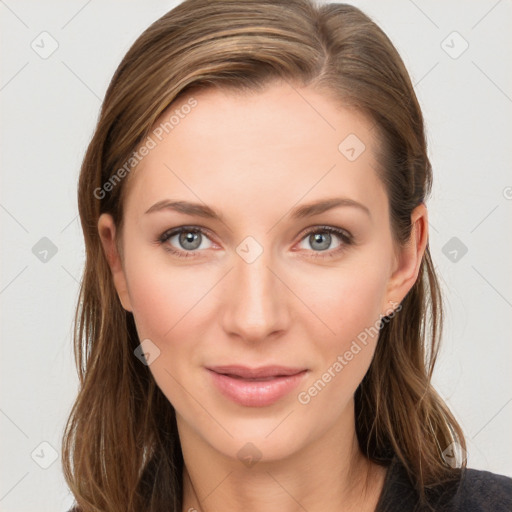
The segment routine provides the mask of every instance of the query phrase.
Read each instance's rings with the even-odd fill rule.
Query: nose
[[[252,261],[244,256],[234,254],[234,267],[224,281],[223,295],[226,299],[223,303],[222,321],[225,332],[232,336],[237,336],[241,339],[251,343],[259,342],[287,330],[290,316],[289,307],[291,293],[286,286],[286,278],[279,269],[269,249],[264,251]]]

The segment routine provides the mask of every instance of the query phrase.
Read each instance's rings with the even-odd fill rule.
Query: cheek
[[[385,298],[387,283],[387,274],[382,265],[367,263],[363,263],[356,265],[348,265],[336,271],[331,271],[322,278],[317,275],[312,286],[311,278],[307,278],[308,286],[304,280],[303,286],[307,286],[308,293],[306,295],[307,303],[323,322],[327,328],[326,332],[333,345],[343,345],[366,328],[374,325],[379,320]]]
[[[130,296],[133,313],[140,339],[147,338],[158,340],[162,340],[166,332],[173,327],[175,322],[174,317],[180,302],[176,293],[170,293],[166,290],[165,283],[155,279],[153,274],[134,276],[132,273],[132,278],[130,282]]]
[[[197,352],[197,315],[201,313],[202,299],[207,299],[207,291],[214,285],[198,281],[194,272],[181,269],[173,269],[168,265],[160,265],[154,262],[150,265],[142,265],[143,261],[150,261],[149,258],[133,258],[130,268],[127,264],[127,272],[132,310],[138,335],[141,342],[149,338],[159,349],[152,348],[159,356],[154,358],[149,368],[157,384],[172,405],[179,411],[193,409],[194,404],[182,387],[187,381],[186,371],[189,367],[189,362]]]
[[[138,256],[132,253],[132,260],[126,265],[128,285],[133,313],[140,337],[157,339],[162,343],[169,337],[175,337],[175,332],[188,322],[193,314],[193,310],[213,285],[198,279],[192,268],[176,268],[155,259],[154,255],[148,254]]]
[[[378,338],[382,308],[385,298],[388,275],[384,265],[373,258],[359,259],[357,265],[349,265],[327,275],[321,280],[315,280],[315,285],[307,296],[308,302],[323,322],[319,323],[317,319],[308,336],[315,345],[315,352],[321,356],[308,383],[309,388],[302,388],[306,393],[303,402],[298,396],[300,403],[308,403],[309,399],[320,395],[324,387],[329,389],[316,403],[328,406],[329,397],[335,396],[340,407],[352,396],[367,371],[372,359]]]

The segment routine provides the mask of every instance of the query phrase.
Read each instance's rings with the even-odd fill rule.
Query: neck
[[[178,426],[184,459],[183,484],[183,512],[211,512],[215,511],[232,512],[243,510],[247,512],[293,512],[306,510],[310,512],[350,511],[369,512],[374,511],[384,482],[385,470],[370,462],[360,451],[356,436],[353,413],[322,434],[284,459],[271,460],[264,457],[249,467],[239,461],[220,452],[202,439],[178,416]]]

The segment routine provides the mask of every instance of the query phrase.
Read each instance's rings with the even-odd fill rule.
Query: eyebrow
[[[332,198],[324,199],[302,205],[291,210],[289,216],[293,219],[300,219],[320,214],[337,207],[354,207],[362,211],[370,217],[372,216],[368,207],[352,199],[340,197],[342,198]],[[168,209],[192,216],[197,216],[223,221],[223,216],[210,207],[204,204],[185,201],[176,201],[165,199],[156,203],[145,212],[147,214]]]

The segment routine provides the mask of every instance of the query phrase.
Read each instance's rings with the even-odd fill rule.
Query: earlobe
[[[98,232],[105,256],[111,271],[113,278],[114,285],[123,308],[131,313],[132,309],[128,291],[127,282],[120,255],[116,243],[116,227],[113,219],[110,214],[103,214],[99,216],[98,225]]]
[[[420,203],[411,214],[411,223],[412,225],[410,238],[407,243],[400,247],[397,254],[397,264],[389,280],[386,298],[388,302],[400,303],[407,294],[417,280],[421,263],[428,241],[428,214],[424,203]]]

